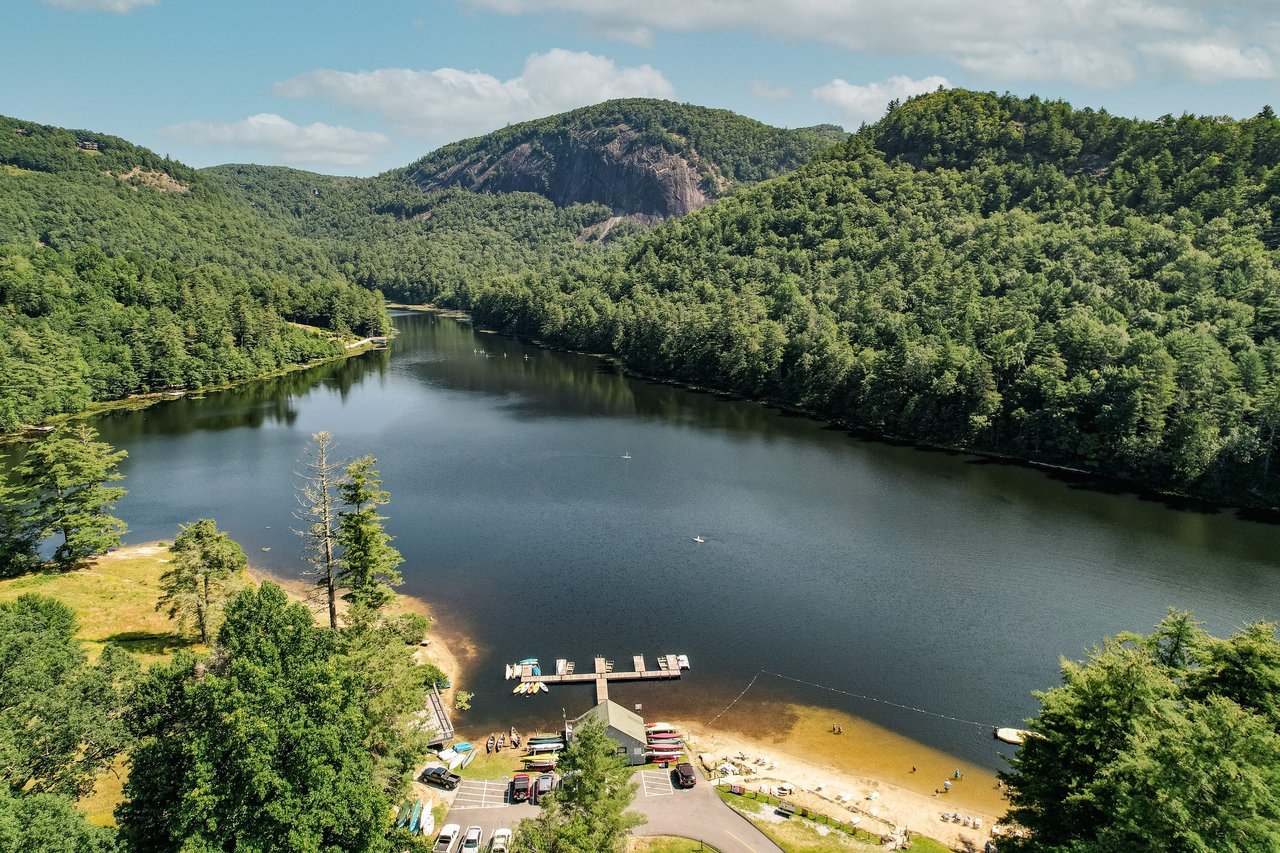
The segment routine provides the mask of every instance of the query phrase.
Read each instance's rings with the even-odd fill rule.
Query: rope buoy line
[[[761,671],[756,673],[743,691],[727,706],[710,721],[708,725],[714,724],[721,716],[733,707],[742,696],[746,694],[749,689],[753,686]]]
[[[808,681],[762,669],[757,671],[745,689],[735,699],[710,721],[709,725],[717,720],[732,707],[754,684],[761,673],[808,686],[851,697],[881,704],[930,716],[950,721],[986,729],[992,728],[990,724],[974,721],[861,694]]]

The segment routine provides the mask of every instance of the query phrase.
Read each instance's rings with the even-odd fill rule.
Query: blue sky
[[[6,46],[0,54],[0,113],[38,122],[113,133],[198,167],[237,161],[288,165],[327,173],[368,175],[407,163],[443,144],[520,121],[616,97],[649,96],[725,108],[783,127],[832,122],[851,128],[882,115],[886,101],[945,85],[1045,96],[1143,118],[1186,112],[1247,116],[1268,102],[1280,108],[1280,18],[1265,0],[649,0],[158,0],[8,0]]]

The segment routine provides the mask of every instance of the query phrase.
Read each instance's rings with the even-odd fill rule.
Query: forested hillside
[[[355,336],[385,333],[387,320],[380,296],[344,280],[330,255],[314,242],[274,226],[250,205],[189,168],[114,137],[0,118],[0,370],[9,379],[0,386],[0,432],[100,401],[168,387],[206,385],[262,374],[290,364],[342,353],[341,341],[294,325],[303,324]]]
[[[551,273],[475,283],[457,296],[483,320],[512,331],[619,356],[636,370],[791,403],[883,433],[1104,471],[1160,488],[1244,502],[1274,503],[1280,495],[1271,462],[1280,409],[1280,283],[1274,222],[1280,180],[1280,123],[1268,108],[1248,121],[1187,116],[1142,123],[1054,102],[953,90],[915,98],[808,166],[673,221],[605,258],[582,261]]]

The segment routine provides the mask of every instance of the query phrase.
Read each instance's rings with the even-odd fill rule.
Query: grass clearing
[[[0,602],[12,601],[24,593],[36,593],[59,599],[76,613],[79,625],[79,637],[84,643],[90,660],[96,660],[106,642],[114,642],[136,657],[144,667],[167,658],[180,648],[200,648],[193,639],[176,634],[174,622],[154,608],[161,594],[160,577],[167,567],[169,555],[167,543],[151,543],[116,551],[98,558],[83,568],[71,571],[48,571],[0,581]]]

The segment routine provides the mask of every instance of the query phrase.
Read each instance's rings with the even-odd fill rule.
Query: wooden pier
[[[455,732],[443,699],[437,686],[433,684],[428,695],[428,707],[417,714],[419,728],[423,729],[431,733],[432,740],[427,745],[432,746],[441,745],[451,740],[454,736]]]
[[[633,655],[633,671],[615,671],[613,662],[603,657],[595,657],[592,672],[575,672],[575,663],[567,660],[562,668],[557,662],[557,673],[533,675],[531,665],[520,666],[519,680],[526,683],[541,682],[551,685],[595,682],[597,704],[608,700],[608,685],[610,681],[625,681],[679,679],[682,673],[678,654],[662,655],[657,658],[658,669],[647,669],[643,655]]]

